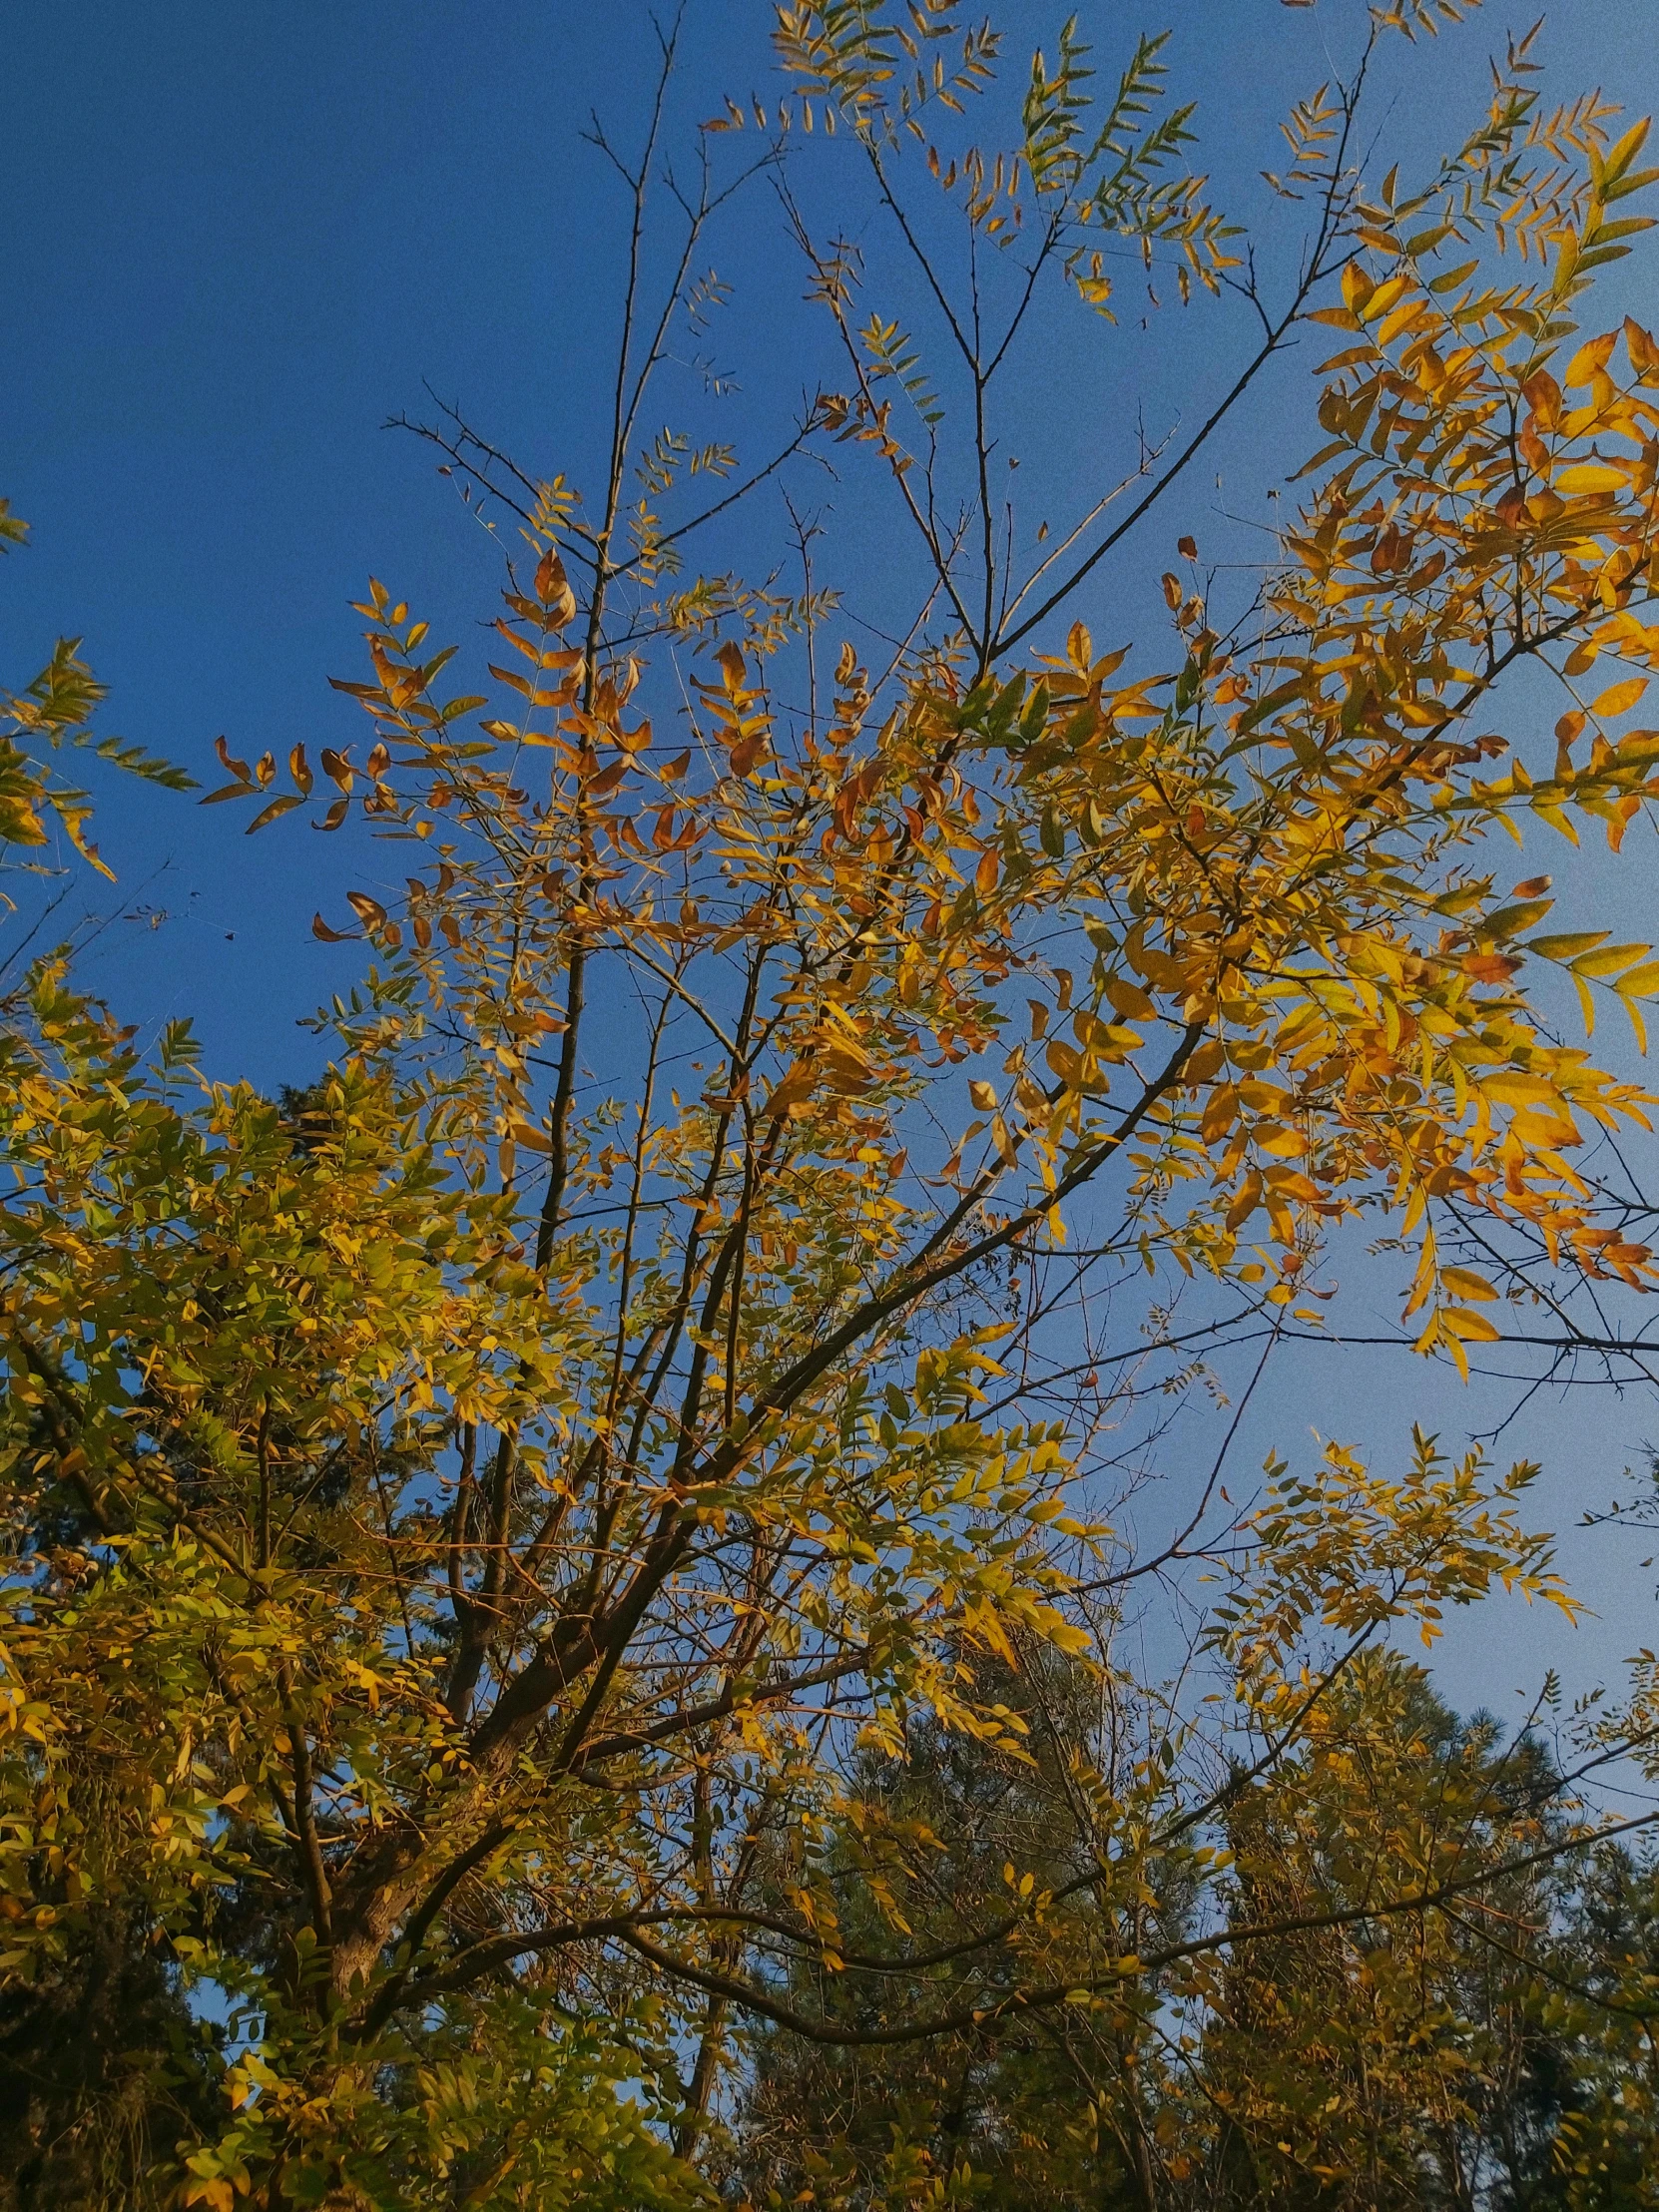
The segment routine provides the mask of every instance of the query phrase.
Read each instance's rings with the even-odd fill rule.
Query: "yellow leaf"
[[[1594,702],[1592,712],[1599,717],[1608,718],[1618,716],[1630,710],[1641,698],[1648,687],[1647,679],[1633,677],[1608,688]]]
[[[1125,976],[1113,975],[1106,978],[1103,988],[1107,998],[1121,1019],[1152,1019],[1156,1017],[1156,1007],[1148,993]]]
[[[1361,312],[1362,320],[1368,323],[1384,314],[1401,299],[1411,284],[1411,277],[1406,275],[1399,275],[1379,285],[1370,293]]]
[[[1500,1340],[1500,1331],[1488,1318],[1472,1310],[1460,1308],[1448,1308],[1440,1311],[1437,1318],[1441,1329],[1457,1339],[1472,1342],[1492,1342]]]
[[[1358,262],[1354,262],[1343,272],[1342,286],[1345,303],[1352,312],[1358,313],[1362,311],[1376,288],[1373,279]]]
[[[1298,1157],[1307,1150],[1307,1141],[1302,1132],[1279,1124],[1269,1122],[1258,1124],[1255,1134],[1257,1143],[1265,1152],[1282,1157]]]
[[[39,846],[48,842],[48,833],[33,810],[22,798],[10,793],[0,792],[0,840],[22,844]]]
[[[1622,490],[1627,477],[1622,469],[1600,462],[1583,462],[1569,467],[1555,478],[1552,488],[1560,495],[1567,498]]]
[[[1540,957],[1556,960],[1566,960],[1587,952],[1604,943],[1609,931],[1597,931],[1565,933],[1546,935],[1528,940],[1522,949]]]
[[[1478,1080],[1477,1087],[1485,1097],[1495,1103],[1514,1106],[1557,1102],[1557,1094],[1551,1084],[1541,1078],[1515,1071],[1500,1071]]]
[[[1575,974],[1592,979],[1601,979],[1630,964],[1652,949],[1648,944],[1635,942],[1608,946],[1573,959],[1570,964]]]

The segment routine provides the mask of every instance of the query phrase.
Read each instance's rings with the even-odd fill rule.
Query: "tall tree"
[[[760,2033],[714,2160],[727,2183],[759,2204],[796,2201],[806,2188],[820,2205],[926,2202],[931,2188],[987,2208],[1040,2204],[1055,2211],[1141,2201],[1141,2175],[1154,2159],[1145,2137],[1156,2122],[1135,2080],[1148,2051],[1145,2012],[1133,2005],[1104,2012],[1037,2013],[988,2031],[966,2027],[895,2059],[890,2048],[809,2042],[776,2025]],[[973,1953],[987,1900],[1045,1893],[1047,1948],[1056,1961],[1088,1955],[1093,1912],[1090,1803],[1110,1732],[1110,1705],[1089,1669],[1022,1640],[1017,1665],[981,1655],[970,1662],[978,1694],[1017,1715],[1023,1732],[1015,1748],[921,1721],[909,1733],[901,1763],[871,1749],[856,1760],[853,1777],[855,1811],[825,1874],[834,1893],[843,1946],[875,1961],[868,1967],[797,1959],[783,1992],[794,2007],[816,2007],[853,2031],[878,2027],[900,1990],[909,2007],[938,2006]],[[1138,1937],[1189,1934],[1185,1895],[1146,1901]],[[783,1838],[762,1866],[763,1897],[779,1906],[800,1875]],[[936,1956],[919,1970],[909,1964],[917,1950]]]
[[[968,104],[996,97],[1002,37],[935,0],[906,13],[842,0],[779,13],[783,97],[672,178],[673,270],[660,297],[628,260],[611,439],[590,492],[519,469],[459,420],[426,425],[458,470],[522,523],[483,690],[443,695],[451,652],[380,582],[365,596],[367,755],[322,747],[326,830],[361,815],[418,872],[344,895],[374,961],[319,1019],[329,1071],[288,1106],[201,1077],[181,1026],[148,1052],[48,960],[10,1006],[1,1093],[7,1544],[6,1973],[47,1976],[112,1910],[150,1932],[179,1981],[231,2006],[224,2122],[181,2143],[183,2201],[636,2205],[684,2195],[733,2038],[758,2019],[827,2046],[899,2049],[1073,2016],[1111,2040],[1174,1974],[1298,1933],[1292,1900],[1229,1919],[1229,1818],[1250,1788],[1314,1787],[1327,1713],[1372,1647],[1502,1585],[1572,1609],[1522,1501],[1534,1472],[1416,1444],[1381,1471],[1338,1444],[1233,1506],[1217,1467],[1149,1543],[1114,1513],[1107,1421],[1206,1348],[1279,1343],[1345,1223],[1387,1223],[1418,1348],[1465,1367],[1505,1289],[1570,1302],[1654,1281],[1628,1205],[1566,1157],[1585,1133],[1640,1123],[1643,1092],[1552,1032],[1530,990],[1552,963],[1639,1016],[1659,964],[1597,931],[1542,935],[1548,878],[1500,886],[1496,831],[1602,825],[1613,852],[1653,796],[1659,734],[1621,728],[1646,680],[1620,674],[1537,751],[1492,734],[1512,671],[1652,663],[1656,346],[1638,326],[1580,336],[1592,271],[1624,250],[1643,137],[1594,100],[1546,113],[1522,45],[1465,143],[1419,179],[1368,175],[1358,117],[1374,49],[1458,15],[1448,0],[1374,13],[1352,79],[1297,107],[1283,192],[1309,222],[1296,280],[1274,304],[1186,161],[1191,111],[1165,109],[1157,41],[1098,102],[1075,24],[1030,69],[1000,158],[965,139]],[[1068,1775],[1076,1871],[1010,1860],[939,1958],[918,1938],[858,2013],[798,1983],[894,1964],[848,1940],[867,1759],[966,1737],[1017,1763],[1033,1724],[973,1655],[1043,1681],[1043,1647],[1093,1672],[1111,1719],[1093,1772]],[[1123,247],[1199,294],[1242,286],[1261,332],[1218,411],[1123,494],[1092,487],[1053,547],[990,488],[1000,378],[1043,314],[1103,306]],[[1135,664],[1084,626],[1083,595],[1295,328],[1334,325],[1303,506],[1258,597],[1224,608],[1189,539],[1163,577],[1169,652]],[[838,358],[786,441],[743,474],[726,445],[641,428],[712,225],[756,169],[772,176]],[[921,583],[878,618],[892,657],[866,667],[803,518],[799,592],[681,569],[699,529],[837,445],[913,532]],[[816,229],[800,146],[853,168],[944,336],[937,384],[906,318],[862,309],[857,252]],[[1438,1934],[1506,1862],[1432,1849],[1374,1869],[1338,1918]],[[1195,1662],[1166,1690],[1117,1631],[1135,1589],[1185,1568]],[[313,801],[310,755],[244,763],[221,740],[222,802],[251,801],[257,830]],[[866,1896],[899,1934],[932,1846],[889,1830]],[[659,170],[660,90],[637,158],[616,152],[637,243]]]
[[[1505,1742],[1488,1718],[1462,1724],[1434,1695],[1424,1669],[1382,1651],[1356,1662],[1297,1751],[1269,1778],[1242,1783],[1226,1814],[1232,1861],[1223,1886],[1232,1950],[1218,1957],[1201,1943],[1138,1990],[1139,2004],[1027,2016],[989,2035],[969,2024],[897,2069],[886,2052],[808,2046],[776,2026],[761,2032],[726,2138],[730,2172],[753,2202],[899,2207],[937,2202],[1075,2207],[1497,2207],[1638,2204],[1655,2163],[1651,2099],[1652,1878],[1615,1845],[1589,1857],[1556,1851],[1578,1808],[1574,1788],[1530,1728]],[[855,2021],[875,2017],[916,1936],[938,1951],[971,1930],[978,1902],[1017,1859],[1050,1886],[1049,1936],[1057,1949],[1088,1953],[1091,1888],[1071,1885],[1072,1777],[1094,1769],[1104,1732],[1099,1704],[1055,1691],[1050,1660],[1004,1690],[1032,1724],[1030,1765],[981,1745],[924,1732],[901,1768],[867,1763],[863,1816],[840,1871],[842,1893],[862,1907],[858,1944],[883,1957],[879,1969],[798,1972],[790,1990]],[[1369,1919],[1379,1872],[1434,1866],[1487,1876],[1440,1917]],[[872,1915],[853,1851],[879,1851],[889,1824],[926,1836],[929,1855],[899,1898],[908,1936]],[[1204,1931],[1193,1898],[1161,1898],[1146,1919],[1168,1948]]]

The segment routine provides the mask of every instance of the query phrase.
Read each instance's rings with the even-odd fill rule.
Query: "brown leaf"
[[[229,755],[226,738],[222,735],[215,740],[215,751],[223,767],[245,785],[253,784],[253,771],[247,763]]]
[[[1517,972],[1521,964],[1518,960],[1500,954],[1488,952],[1475,952],[1464,956],[1461,964],[1466,972],[1479,981],[1493,983],[1505,981]]]

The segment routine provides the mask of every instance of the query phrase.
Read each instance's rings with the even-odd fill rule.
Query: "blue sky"
[[[600,156],[580,138],[595,107],[627,144],[655,49],[647,11],[632,0],[597,9],[562,0],[294,0],[228,10],[203,4],[24,6],[6,8],[8,174],[0,209],[6,315],[0,323],[0,490],[33,525],[34,544],[0,567],[0,683],[26,682],[61,632],[77,633],[112,693],[108,726],[215,782],[212,741],[223,732],[236,754],[346,742],[355,713],[324,680],[358,673],[355,598],[373,569],[449,636],[469,640],[490,612],[500,554],[412,438],[379,428],[387,415],[425,409],[428,383],[540,474],[592,475],[604,410],[621,208]],[[235,810],[106,786],[100,839],[122,880],[84,972],[135,1020],[194,1015],[215,1071],[271,1084],[308,1077],[320,1054],[295,1018],[348,979],[355,953],[311,940],[312,909],[333,913],[368,853],[287,823],[250,842]],[[1018,366],[1012,392],[1023,484],[1038,507],[1112,471],[1138,434],[1198,419],[1246,335],[1242,308],[1201,306],[1146,315],[1126,285],[1116,332],[1080,319]],[[1281,274],[1296,243],[1256,176],[1277,159],[1276,118],[1353,49],[1358,0],[1166,0],[1143,16],[1085,3],[1081,22],[1111,69],[1136,28],[1170,28],[1171,89],[1199,100],[1200,158],[1227,206],[1265,225],[1263,270]],[[765,188],[744,199],[709,254],[736,293],[712,343],[742,389],[715,406],[688,355],[664,401],[756,452],[832,363]],[[1388,1442],[1412,1411],[1452,1436],[1491,1424],[1498,1395],[1458,1392],[1399,1355],[1353,1371],[1315,1354],[1287,1362],[1249,1415],[1240,1461],[1319,1429]],[[1651,1636],[1651,1583],[1625,1538],[1573,1538],[1571,1553],[1604,1617],[1578,1637],[1499,1608],[1450,1646],[1449,1687],[1512,1711],[1510,1690],[1553,1660],[1580,1677]],[[1270,492],[1307,449],[1307,352],[1284,363],[1172,504],[1160,531],[1244,551]],[[1410,160],[1459,136],[1483,101],[1486,54],[1531,19],[1490,5],[1428,49],[1387,51],[1373,116],[1382,139]],[[1654,0],[1563,0],[1540,40],[1554,97],[1601,84],[1636,112],[1659,104]],[[1606,1395],[1531,1407],[1505,1446],[1549,1460],[1551,1511],[1565,1523],[1659,1427],[1659,1407]],[[766,85],[770,10],[761,0],[691,0],[667,142],[682,162],[723,93]],[[902,569],[891,516],[846,478],[807,486],[845,531],[848,582],[874,620]],[[1162,540],[1099,577],[1088,619],[1113,642],[1154,619],[1143,581],[1169,558]],[[1657,248],[1614,271],[1598,320],[1659,311]],[[1611,893],[1625,933],[1659,937],[1646,844]],[[1051,35],[1059,12],[1020,0],[1004,11],[1017,47]],[[832,209],[836,176],[824,168],[807,188]]]

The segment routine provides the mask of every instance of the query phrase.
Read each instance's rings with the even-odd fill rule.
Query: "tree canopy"
[[[1365,88],[1377,49],[1456,25],[1453,0],[1355,10],[1349,71],[1295,107],[1271,197],[1298,250],[1280,292],[1193,165],[1198,119],[1168,101],[1157,38],[1097,58],[1071,20],[1029,61],[948,0],[781,7],[772,88],[665,150],[662,95],[598,137],[638,239],[660,223],[672,267],[660,292],[639,250],[619,273],[613,437],[594,482],[508,457],[457,412],[413,424],[511,548],[476,670],[378,579],[363,594],[362,740],[241,760],[202,803],[356,835],[322,939],[366,946],[315,1023],[326,1071],[276,1099],[203,1073],[187,1024],[145,1037],[37,945],[5,1001],[0,1256],[5,1527],[0,2034],[22,2085],[0,2109],[21,2205],[676,2206],[707,2202],[1385,2205],[1651,2202],[1652,1880],[1592,1786],[1654,1737],[1647,1673],[1544,1739],[1452,1716],[1397,1647],[1499,1588],[1574,1612],[1528,1491],[1538,1470],[1407,1433],[1384,1465],[1339,1439],[1238,1482],[1226,1453],[1162,1498],[1118,1431],[1213,1379],[1217,1355],[1342,1326],[1334,1259],[1372,1244],[1417,1351],[1457,1368],[1541,1316],[1546,1349],[1636,1357],[1622,1313],[1659,1281],[1631,1146],[1648,1131],[1649,1091],[1589,1034],[1614,1004],[1644,1047],[1654,948],[1579,927],[1514,841],[1598,838],[1613,869],[1658,793],[1659,733],[1631,725],[1659,650],[1659,343],[1595,318],[1594,275],[1639,233],[1644,135],[1598,97],[1548,107],[1529,40],[1512,43],[1464,140],[1419,176],[1376,153]],[[1008,362],[1071,316],[1110,328],[1125,270],[1149,270],[1192,314],[1240,298],[1256,334],[1214,410],[1052,526],[1020,511],[997,448]],[[722,310],[707,244],[738,199],[775,214],[827,340],[790,439],[755,458],[656,423],[657,381],[683,321]],[[1163,538],[1165,493],[1290,341],[1329,337],[1294,431],[1299,504],[1248,581]],[[53,772],[100,696],[73,640],[8,708],[0,806],[25,862],[59,823],[88,859],[87,797]],[[854,602],[813,487],[826,466],[909,548]],[[1100,581],[1138,562],[1168,607],[1158,649],[1124,645]],[[906,297],[865,282],[863,220],[888,226]],[[703,537],[748,531],[747,568],[697,568]],[[1182,1659],[1149,1666],[1134,1622],[1153,1603]],[[1573,702],[1540,746],[1535,670]],[[178,783],[179,772],[107,742],[111,763]]]

